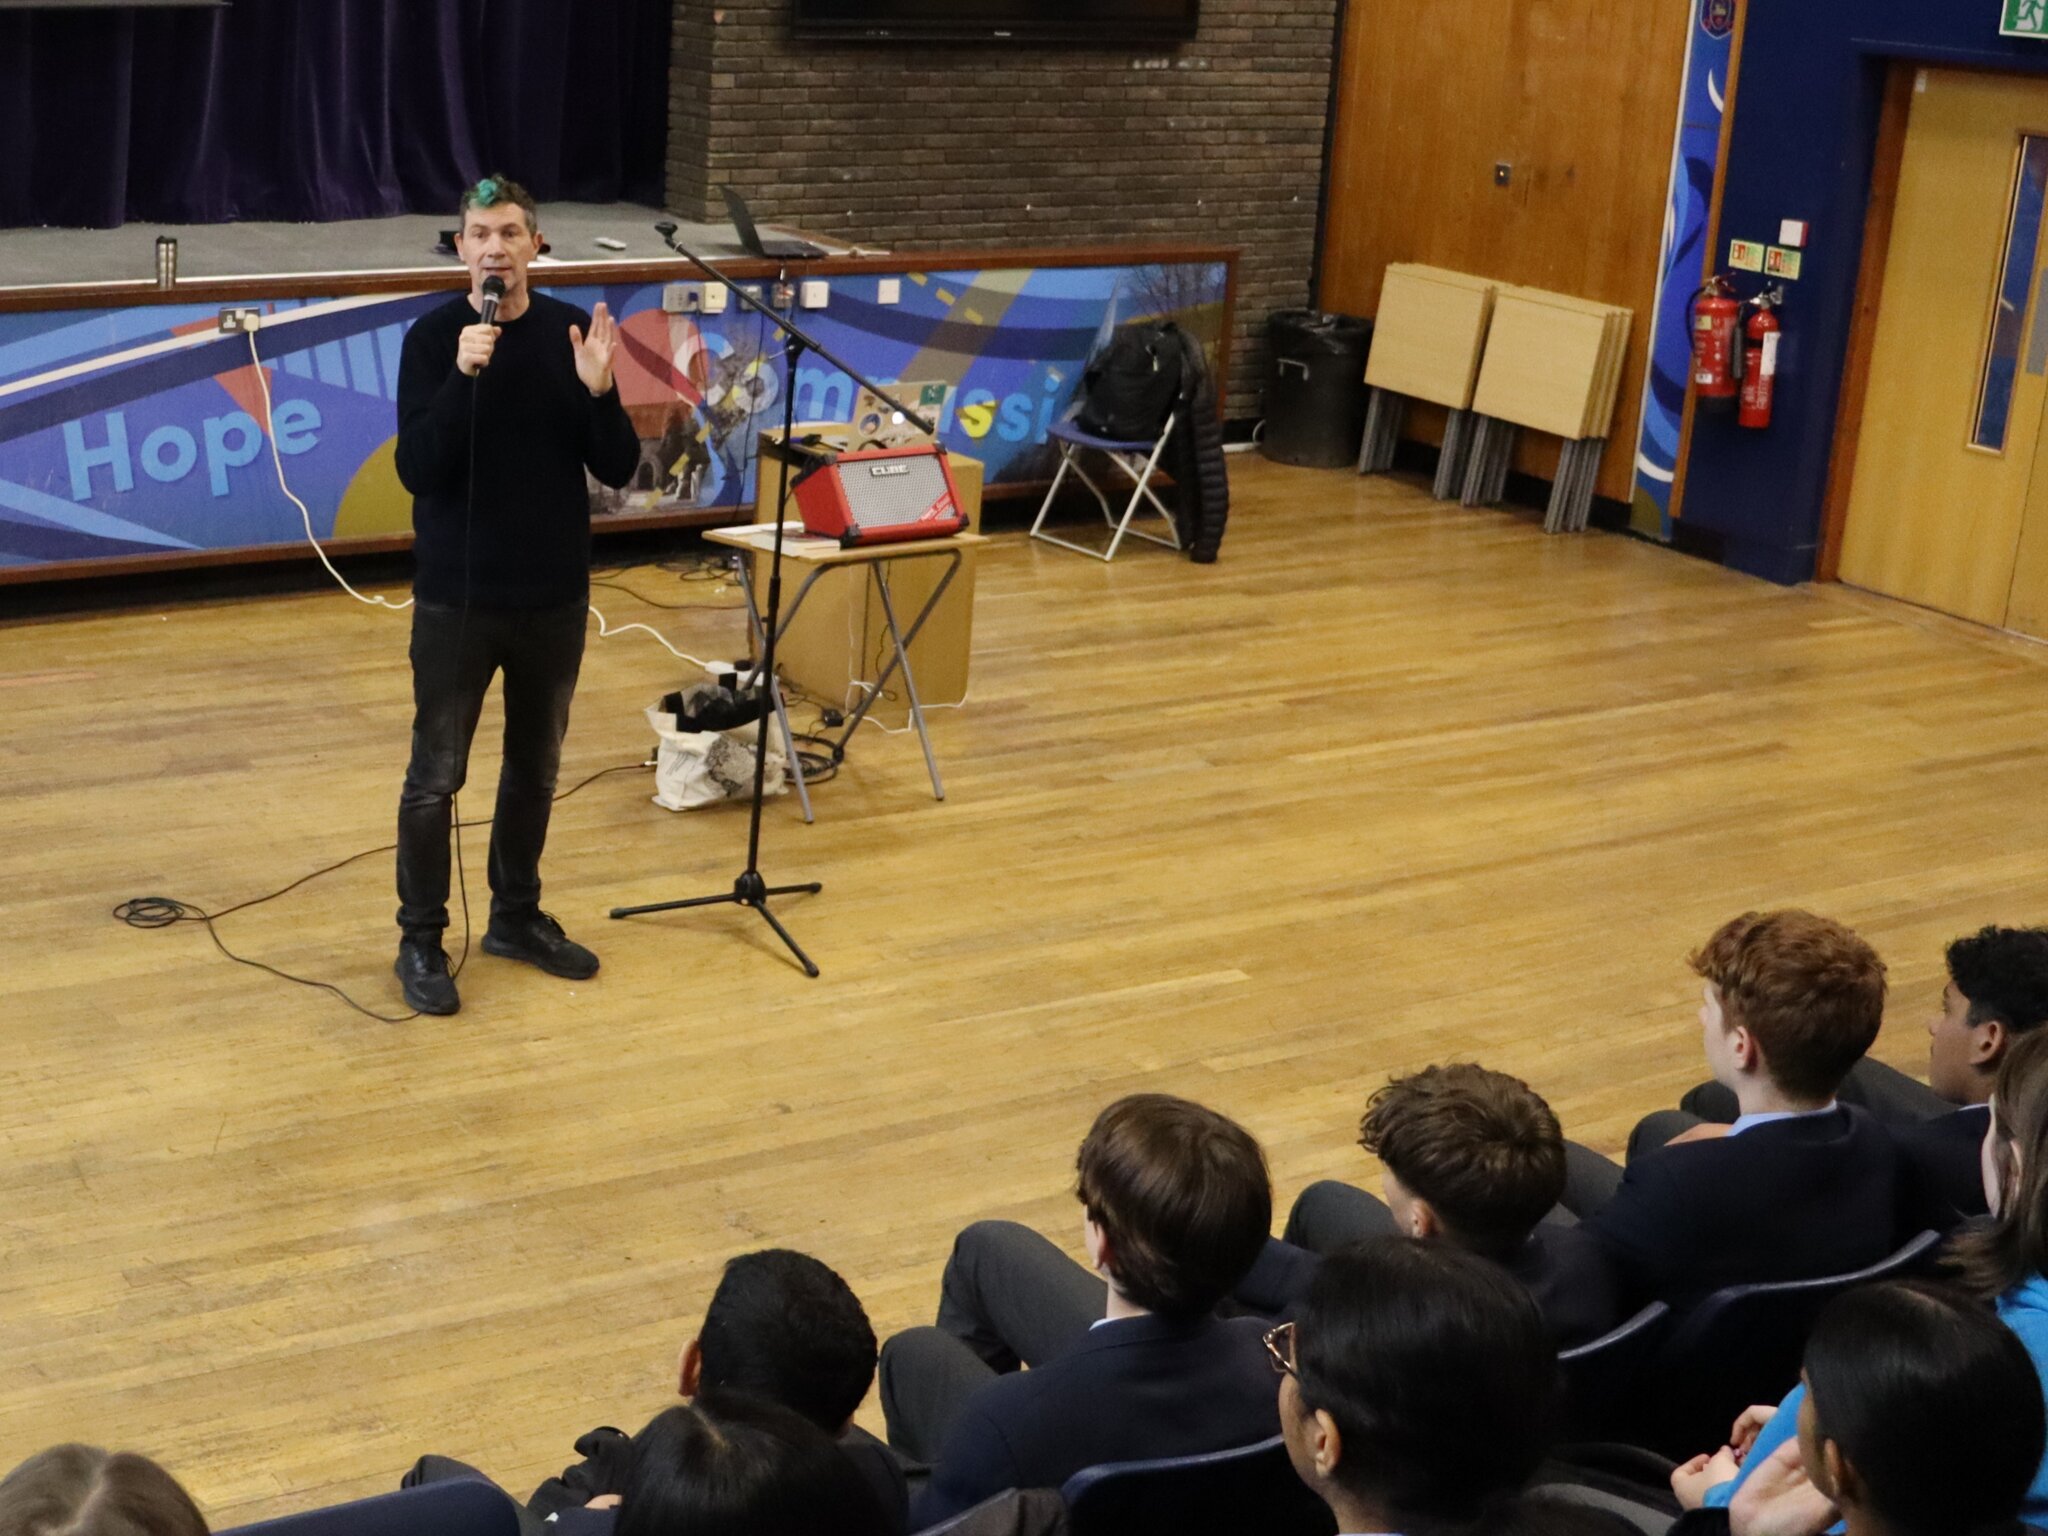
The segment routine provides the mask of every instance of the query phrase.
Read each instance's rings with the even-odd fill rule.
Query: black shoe
[[[422,1014],[452,1015],[459,1011],[460,1003],[455,983],[450,973],[447,955],[437,941],[406,938],[401,941],[394,967],[408,1005]]]
[[[485,953],[530,963],[555,976],[580,980],[594,975],[599,968],[599,959],[591,950],[568,939],[559,923],[545,912],[536,911],[519,916],[493,916],[481,943]]]

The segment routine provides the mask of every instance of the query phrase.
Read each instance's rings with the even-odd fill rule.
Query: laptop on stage
[[[721,189],[732,222],[746,251],[756,257],[778,259],[808,259],[829,255],[826,249],[810,242],[794,238],[762,239],[744,199],[728,184]]]

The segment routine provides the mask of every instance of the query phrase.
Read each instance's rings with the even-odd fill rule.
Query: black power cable
[[[380,1014],[355,1001],[348,993],[334,984],[291,974],[271,965],[233,952],[223,941],[214,925],[222,918],[275,900],[310,882],[364,858],[395,850],[395,843],[364,849],[308,874],[275,891],[211,912],[174,898],[152,895],[132,898],[117,905],[110,915],[129,926],[144,929],[166,928],[181,922],[203,922],[215,946],[230,960],[258,969],[285,981],[329,992],[354,1010],[380,1022],[401,1023],[420,1017],[417,1010],[396,1016]],[[615,773],[647,769],[645,761],[603,768],[552,798],[557,804],[600,778]],[[465,823],[458,818],[454,824],[459,849],[461,827],[488,826],[493,817]],[[467,927],[466,890],[463,910]]]
[[[620,592],[633,598],[650,608],[671,611],[690,611],[711,612],[738,611],[743,608],[744,604],[725,604],[690,602],[675,603],[658,601],[620,582],[593,578],[589,585]]]

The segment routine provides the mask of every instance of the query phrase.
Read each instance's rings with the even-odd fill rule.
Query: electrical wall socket
[[[900,278],[886,276],[878,281],[877,302],[881,305],[893,305],[900,304],[902,295],[902,282]]]
[[[262,311],[255,306],[223,306],[219,311],[218,328],[221,333],[245,333],[259,330],[262,322]]]
[[[801,284],[800,290],[802,307],[806,309],[824,309],[829,303],[830,285],[825,279],[804,279]]]
[[[662,311],[669,314],[683,314],[692,313],[715,314],[723,313],[727,306],[727,292],[721,284],[711,283],[680,282],[663,285]]]

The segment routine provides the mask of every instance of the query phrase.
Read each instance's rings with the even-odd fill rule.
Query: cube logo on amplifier
[[[794,481],[794,495],[808,535],[831,538],[848,547],[875,542],[946,537],[965,526],[945,451],[931,443],[819,455]]]

